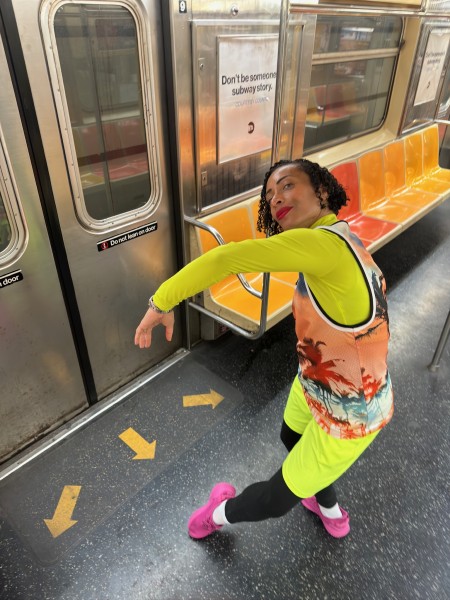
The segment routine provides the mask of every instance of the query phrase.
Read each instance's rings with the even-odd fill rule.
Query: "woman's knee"
[[[281,469],[267,482],[267,483],[260,501],[264,505],[265,511],[269,518],[277,518],[285,515],[295,506],[300,502],[300,498],[295,495],[288,487],[284,480]]]
[[[301,435],[293,430],[288,426],[284,420],[283,421],[280,433],[280,438],[286,449],[290,452],[300,439]]]
[[[259,482],[252,484],[243,490],[243,492],[234,498],[227,501],[225,512],[226,517],[230,523],[246,521],[259,521],[270,518],[276,518],[284,515],[301,500],[291,492],[284,481],[281,469],[274,475],[270,480]]]

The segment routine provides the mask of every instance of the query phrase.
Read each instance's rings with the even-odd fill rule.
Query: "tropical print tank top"
[[[393,393],[387,365],[387,356],[389,329],[384,277],[358,237],[351,232],[346,222],[340,221],[332,226],[321,226],[344,240],[357,261],[365,278],[370,298],[370,315],[366,321],[355,326],[347,326],[336,323],[323,310],[308,285],[304,275],[300,274],[293,302],[293,309],[296,325],[297,341],[297,351],[299,359],[299,378],[309,407],[316,422],[333,437],[344,439],[363,437],[384,427],[393,415]]]

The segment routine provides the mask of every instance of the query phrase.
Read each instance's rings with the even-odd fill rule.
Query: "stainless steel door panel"
[[[156,331],[152,348],[148,351],[141,351],[133,346],[134,331],[145,310],[148,297],[164,279],[168,278],[176,270],[176,251],[169,176],[165,166],[169,163],[168,142],[165,129],[165,111],[162,34],[159,9],[155,2],[125,3],[143,15],[151,36],[150,55],[157,58],[152,65],[154,85],[148,80],[154,102],[153,114],[156,125],[154,135],[161,200],[156,210],[150,216],[109,232],[93,232],[82,226],[77,219],[67,169],[72,167],[66,163],[63,144],[67,131],[61,131],[55,106],[58,102],[58,90],[53,94],[40,28],[39,0],[22,1],[14,0],[13,4],[22,43],[24,55],[61,227],[99,398],[104,396],[174,352],[181,344],[180,326],[172,342],[167,344],[162,331]],[[157,230],[102,252],[97,251],[97,244],[103,240],[142,226],[157,221]]]
[[[0,461],[6,458],[59,424],[64,422],[87,406],[86,396],[62,294],[41,208],[33,172],[3,48],[0,43],[0,122],[5,150],[10,162],[10,176],[15,182],[16,193],[23,210],[28,237],[23,254],[13,264],[5,265],[0,264],[0,277],[20,269],[24,280],[0,289],[0,379],[1,385],[0,408]]]

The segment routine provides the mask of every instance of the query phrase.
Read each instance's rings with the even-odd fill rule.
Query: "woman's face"
[[[296,228],[308,228],[321,217],[332,212],[328,207],[326,201],[326,194],[324,194],[323,201],[325,208],[321,208],[320,201],[316,195],[310,181],[309,176],[294,165],[289,164],[282,166],[274,171],[268,179],[266,187],[266,201],[269,203],[273,219],[278,222],[284,231]]]

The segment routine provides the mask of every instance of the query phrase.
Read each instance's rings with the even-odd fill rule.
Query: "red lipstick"
[[[276,219],[279,220],[283,219],[286,214],[290,211],[292,207],[284,207],[282,208],[276,212]]]

